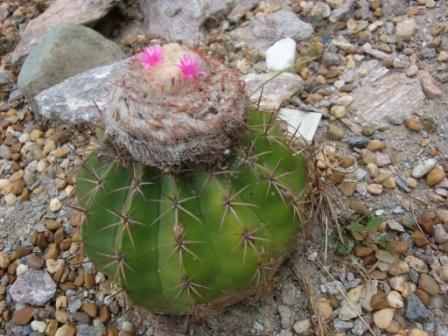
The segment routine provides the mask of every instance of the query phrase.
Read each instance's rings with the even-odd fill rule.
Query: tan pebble
[[[405,260],[408,264],[410,267],[412,269],[420,273],[427,273],[428,271],[428,267],[424,261],[414,256],[410,255],[408,256],[406,256]]]
[[[348,168],[352,166],[354,162],[354,159],[350,156],[346,155],[348,156],[344,156],[339,162],[339,166],[343,168]]]
[[[448,265],[445,265],[441,267],[438,272],[441,279],[443,281],[447,283],[448,283]]]
[[[446,24],[445,24],[441,22],[437,22],[432,29],[431,34],[434,36],[436,36],[440,34],[446,30]]]
[[[367,191],[372,194],[374,195],[378,195],[382,193],[383,191],[383,187],[382,185],[373,183],[367,186]]]
[[[69,325],[67,324],[57,329],[55,336],[75,336],[76,334],[76,329],[73,325]]]
[[[391,177],[386,178],[382,183],[383,186],[388,189],[395,189],[396,187],[396,181],[394,176],[389,176]]]
[[[420,70],[418,73],[418,78],[425,94],[428,98],[432,98],[441,97],[443,94],[442,90],[438,87],[434,79],[430,73],[426,71]]]
[[[423,290],[419,288],[417,290],[416,288],[415,294],[425,306],[429,305],[430,301],[430,296]]]
[[[88,289],[89,289],[93,288],[95,283],[94,276],[90,273],[84,272],[84,286]]]
[[[42,138],[43,132],[41,130],[37,129],[33,130],[30,134],[30,140],[33,141],[37,141],[41,136]]]
[[[411,177],[407,177],[409,178],[406,178],[406,183],[409,187],[414,188],[417,186],[418,182],[417,180]]]
[[[400,330],[400,326],[398,322],[394,320],[390,323],[390,324],[385,330],[389,333],[391,334],[395,334],[399,332]],[[397,335],[400,336],[402,335]]]
[[[118,334],[119,334],[117,329],[116,328],[112,326],[108,326],[107,329],[107,331],[106,336],[118,336]]]
[[[394,315],[394,309],[388,308],[387,308],[374,312],[373,317],[374,324],[379,328],[382,329],[386,329],[391,323],[393,319]]]
[[[439,165],[435,165],[429,172],[426,177],[426,181],[428,186],[432,187],[444,180],[445,176],[444,168]]]
[[[33,316],[34,311],[34,307],[27,306],[23,306],[25,307],[19,309],[14,312],[11,322],[13,324],[22,326],[28,324],[31,320]]]
[[[340,128],[333,124],[330,124],[327,131],[327,138],[331,140],[341,140],[344,136],[344,130]]]
[[[56,146],[54,141],[48,138],[43,148],[43,153],[46,155],[55,150]]]
[[[356,183],[354,182],[347,181],[343,181],[339,186],[344,195],[349,197],[353,195],[356,189]]]
[[[340,119],[346,116],[347,114],[347,112],[346,107],[337,105],[333,105],[330,110],[330,114],[337,119]]]
[[[425,138],[421,140],[421,146],[424,147],[428,146],[431,142],[431,140],[427,138]]]
[[[429,336],[429,334],[427,332],[420,329],[415,328],[411,330],[408,336]]]
[[[58,229],[62,227],[62,223],[61,225],[58,221],[50,219],[47,219],[43,221],[43,223],[47,228],[48,229],[52,231],[56,231]]]
[[[400,293],[396,291],[390,291],[387,295],[387,300],[389,307],[394,308],[403,308],[404,306],[404,302],[402,297]]]
[[[46,160],[42,159],[43,160],[39,160],[36,167],[36,170],[41,173],[46,171],[48,167],[48,162]]]
[[[72,185],[67,185],[64,190],[67,196],[70,197],[74,195],[75,194],[74,189],[76,188]]]
[[[373,254],[374,251],[373,248],[365,246],[360,245],[356,245],[354,248],[354,252],[356,256],[360,257],[364,257]]]
[[[47,271],[51,274],[58,272],[64,265],[64,260],[60,259],[56,260],[52,259],[47,259],[46,261],[46,265]]]
[[[57,310],[63,308],[67,308],[68,306],[68,297],[64,295],[59,295],[56,300],[55,307]]]
[[[385,148],[385,145],[383,141],[376,139],[374,139],[369,142],[366,148],[371,151],[373,152],[381,150]]]
[[[377,165],[373,163],[368,163],[366,167],[370,177],[374,178],[378,175],[379,171],[379,170]]]
[[[425,246],[429,243],[427,238],[425,234],[419,231],[414,231],[411,237],[413,241],[416,245],[420,247]]]
[[[371,306],[373,310],[380,310],[388,307],[387,298],[385,293],[381,291],[379,291],[373,295],[372,296],[370,300],[370,306]]]
[[[28,269],[28,266],[24,264],[21,263],[17,265],[16,270],[16,275],[18,276],[25,273]]]
[[[319,313],[324,320],[328,320],[331,316],[333,311],[333,309],[329,300],[324,298],[320,298],[319,300],[318,298],[316,305],[317,305],[317,309]]]
[[[388,271],[389,273],[390,274],[394,276],[408,273],[410,269],[408,264],[404,261],[400,260],[398,260],[396,261],[390,265],[390,267]]]
[[[403,254],[407,252],[408,248],[408,243],[405,241],[392,241],[392,247],[394,251],[398,254]]]
[[[99,309],[99,318],[102,323],[108,323],[110,320],[111,316],[109,310],[107,306],[101,306]]]
[[[63,323],[67,322],[69,318],[69,317],[68,313],[64,310],[61,310],[59,309],[55,311],[55,318],[58,322]]]
[[[443,62],[448,62],[448,52],[443,50],[439,53],[437,60],[438,58],[438,61]]]
[[[16,203],[17,201],[17,196],[11,193],[8,194],[4,196],[4,200],[7,206],[8,205],[12,205]]]
[[[433,277],[428,274],[424,273],[422,275],[421,273],[418,283],[419,287],[425,291],[427,293],[432,296],[438,295],[440,292],[440,287]]]
[[[47,326],[45,330],[45,336],[54,336],[58,328],[58,321],[56,320],[50,320],[47,324]]]
[[[404,120],[404,123],[407,128],[415,132],[417,132],[421,131],[424,127],[423,125],[418,118],[411,116],[410,117],[406,117]]]
[[[367,165],[367,164],[372,163],[376,164],[377,163],[377,159],[376,155],[372,152],[366,149],[363,149],[361,153],[362,157],[363,163]]]
[[[51,198],[49,205],[49,209],[50,211],[55,212],[61,209],[62,205],[59,199],[55,198],[53,198],[52,200]]]
[[[438,218],[443,224],[447,225],[448,223],[448,210],[444,209],[438,209],[436,213]]]
[[[368,136],[372,135],[375,132],[376,128],[374,126],[370,125],[367,125],[363,127],[361,132],[364,136]]]
[[[55,149],[52,153],[58,158],[63,158],[67,156],[70,152],[69,148],[64,146],[63,147],[59,147]]]
[[[0,268],[3,269],[7,269],[10,263],[10,259],[8,255],[4,252],[0,252]]]
[[[94,318],[97,316],[98,312],[98,308],[95,304],[90,302],[87,302],[82,305],[82,310],[88,315],[92,318]]]
[[[48,249],[45,255],[45,260],[52,259],[57,259],[57,258],[59,255],[59,248],[57,244],[53,243],[52,243],[48,245]]]

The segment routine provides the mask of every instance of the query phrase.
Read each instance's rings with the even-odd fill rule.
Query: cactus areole
[[[77,176],[78,201],[84,210],[85,219],[82,228],[85,252],[98,268],[114,279],[120,287],[124,288],[133,303],[147,308],[155,313],[209,315],[263,289],[293,246],[298,232],[306,173],[304,158],[291,147],[290,139],[284,135],[273,115],[252,110],[246,115],[245,99],[233,72],[220,63],[207,63],[207,59],[191,52],[170,54],[171,46],[160,49],[147,49],[136,61],[141,62],[140,71],[149,71],[149,77],[135,84],[127,96],[124,85],[114,97],[118,100],[111,112],[106,130],[118,144],[127,147],[133,158],[125,161],[111,149],[100,150],[89,155]],[[143,90],[149,82],[152,88],[165,86],[152,106],[150,101],[124,103],[125,98]],[[231,153],[219,165],[214,163],[217,155],[223,156],[225,150]],[[173,65],[167,71],[172,79],[160,69],[167,62]],[[181,166],[184,161],[189,165],[188,170],[170,169]],[[180,119],[176,119],[176,110],[183,107]],[[191,160],[207,163],[191,166]],[[168,106],[164,120],[162,106]],[[161,83],[156,83],[156,75],[161,76]],[[178,133],[168,125],[179,128]],[[157,155],[165,155],[160,161]]]

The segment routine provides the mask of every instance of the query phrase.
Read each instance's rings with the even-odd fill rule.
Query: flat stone
[[[423,92],[419,81],[414,78],[408,78],[404,73],[394,73],[383,75],[378,69],[380,77],[374,76],[375,70],[370,70],[371,76],[362,80],[364,84],[352,91],[352,95],[354,99],[350,107],[352,111],[351,115],[354,123],[361,125],[370,124],[377,127],[382,127],[387,126],[388,116],[392,114],[396,111],[403,111],[404,115],[400,115],[400,119],[404,117],[420,110],[424,105],[425,94]]]
[[[204,36],[204,25],[207,19],[213,16],[225,15],[229,13],[234,3],[234,0],[210,0],[206,1],[186,0],[139,0],[140,9],[143,13],[145,18],[144,23],[145,30],[147,34],[159,36],[171,42],[181,41],[185,44],[192,46],[197,44]]]
[[[50,276],[46,271],[29,269],[26,272],[17,277],[16,281],[13,284],[10,289],[10,293],[14,301],[24,304],[29,304],[35,306],[42,306],[51,299],[52,299],[56,292],[56,285]]]
[[[279,109],[279,107],[286,103],[293,95],[303,89],[304,83],[300,76],[289,73],[283,73],[272,79],[275,74],[270,73],[260,74],[256,74],[250,73],[241,78],[245,83],[245,87],[246,93],[249,97],[251,105],[257,106],[259,99],[261,93],[262,95],[259,107],[261,111],[272,112]],[[261,87],[263,83],[267,83],[262,87]]]
[[[306,112],[294,109],[283,108],[279,110],[278,117],[287,123],[287,130],[290,135],[294,135],[296,140],[299,142],[305,142],[305,144],[311,144],[320,122],[322,115],[321,113],[310,112]]]
[[[428,98],[432,98],[441,97],[443,93],[441,89],[437,86],[435,80],[429,72],[420,70],[422,71],[419,71],[417,76],[420,81],[421,84],[424,92]]]
[[[72,23],[84,25],[90,25],[96,22],[107,14],[116,4],[118,0],[95,0],[91,1],[79,0],[56,0],[40,15],[29,22],[21,35],[20,41],[12,54],[12,62],[15,63],[28,54],[39,42],[44,34],[61,23]],[[72,52],[76,53],[76,49]]]
[[[286,8],[263,16],[253,18],[250,22],[248,26],[238,28],[231,32],[231,35],[234,40],[238,42],[245,42],[248,47],[256,49],[260,51],[264,51],[276,41],[283,38],[289,37],[295,40],[304,40],[310,37],[313,33],[313,29],[312,25],[301,20],[299,18],[295,13]]]
[[[98,66],[110,64],[126,57],[117,44],[104,38],[102,35],[91,29],[80,25],[72,24],[63,24],[56,27],[42,38],[41,42],[36,46],[26,59],[18,78],[18,86],[21,92],[31,101],[36,94],[72,76],[83,72]]]
[[[389,326],[393,319],[395,313],[394,309],[388,308],[387,308],[377,311],[373,314],[373,320],[376,326],[381,329],[385,329]]]
[[[46,90],[35,96],[34,100],[36,112],[49,119],[60,119],[75,124],[83,123],[100,124],[103,119],[103,111],[110,106],[111,81],[124,74],[128,69],[128,59],[113,64],[96,68],[70,78]]]

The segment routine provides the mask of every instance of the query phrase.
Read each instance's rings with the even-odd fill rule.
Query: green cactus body
[[[278,126],[274,125],[269,114],[251,111],[248,122],[250,129],[244,137],[241,146],[225,168],[211,172],[201,168],[177,174],[164,174],[156,169],[137,163],[125,168],[112,158],[96,153],[90,155],[77,177],[78,198],[87,215],[82,230],[86,253],[99,268],[114,279],[126,290],[133,302],[158,313],[187,314],[202,309],[220,309],[241,299],[263,285],[272,275],[294,243],[299,227],[299,214],[306,173],[304,158],[290,149]]]

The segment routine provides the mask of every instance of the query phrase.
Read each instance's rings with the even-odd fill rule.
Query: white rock
[[[405,260],[411,268],[412,269],[420,273],[427,273],[428,271],[428,267],[424,261],[414,256],[413,256],[409,255],[411,256],[406,256]]]
[[[40,333],[44,333],[44,332],[46,328],[46,323],[43,321],[39,321],[35,320],[31,322],[31,327],[33,331],[36,331]]]
[[[412,172],[412,176],[415,178],[420,178],[424,176],[436,165],[437,161],[434,157],[423,162],[418,163],[413,169]]]
[[[405,39],[412,37],[413,34],[418,30],[418,26],[414,19],[407,19],[400,22],[398,23],[396,27],[396,35]]]
[[[288,37],[280,40],[274,43],[266,52],[266,66],[268,70],[273,71],[281,71],[286,69],[294,65],[296,56],[296,43],[293,39]]]
[[[19,264],[16,269],[16,275],[18,276],[24,273],[28,270],[28,266],[24,264]]]
[[[307,144],[311,144],[321,119],[322,114],[313,112],[305,112],[298,110],[294,109],[282,108],[278,114],[279,118],[287,123],[287,129],[290,134],[295,136],[296,140],[300,142],[304,142]]]
[[[59,199],[55,198],[54,198],[50,200],[49,207],[50,211],[55,212],[61,209],[62,205]]]
[[[52,274],[58,272],[62,268],[64,264],[64,260],[62,259],[55,260],[53,259],[50,259],[46,260],[46,267],[49,273]]]
[[[400,293],[396,291],[392,291],[388,293],[387,297],[387,301],[390,307],[393,308],[403,308],[404,306],[404,302],[402,297]]]

